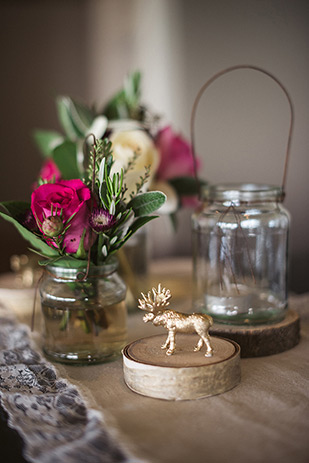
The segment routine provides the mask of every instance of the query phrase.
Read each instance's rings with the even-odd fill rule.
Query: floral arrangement
[[[150,190],[160,190],[166,194],[167,200],[159,210],[160,214],[173,214],[181,207],[193,203],[187,198],[194,198],[197,194],[197,184],[194,174],[200,163],[198,159],[195,166],[190,145],[180,134],[176,134],[170,125],[159,128],[160,117],[150,112],[146,105],[141,103],[141,72],[134,72],[125,78],[123,88],[112,97],[101,110],[80,103],[67,96],[59,96],[56,101],[59,121],[64,133],[47,130],[35,130],[34,135],[35,141],[45,159],[40,174],[41,179],[45,181],[73,178],[82,178],[85,165],[85,138],[91,133],[99,139],[106,136],[112,142],[114,162],[118,169],[123,169],[127,172],[126,181],[128,196],[143,174],[145,166],[148,166],[148,176],[142,187],[143,192]]]
[[[126,170],[115,168],[111,141],[106,138],[99,140],[93,136],[93,142],[89,147],[88,165],[85,169],[83,179],[79,178],[80,174],[69,155],[62,159],[59,167],[55,168],[54,163],[50,160],[44,165],[45,173],[38,181],[31,196],[31,203],[19,201],[12,201],[0,203],[4,210],[0,214],[5,220],[12,222],[25,239],[31,244],[33,251],[45,258],[44,263],[56,265],[82,267],[104,263],[110,256],[120,249],[131,236],[141,227],[157,216],[150,215],[165,203],[165,195],[160,191],[143,192],[143,187],[149,176],[148,168],[144,168],[144,174],[136,184],[134,190],[128,193],[125,181],[126,175],[134,165],[134,159]],[[65,141],[69,154],[71,146],[69,141]],[[78,173],[77,179],[73,176]]]

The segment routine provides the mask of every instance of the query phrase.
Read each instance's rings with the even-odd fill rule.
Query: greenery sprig
[[[92,228],[99,236],[99,245],[104,258],[114,253],[141,227],[157,216],[149,216],[165,202],[165,195],[160,192],[151,192],[141,193],[141,189],[149,175],[149,169],[145,168],[145,175],[140,178],[140,182],[136,186],[136,192],[131,194],[129,203],[124,202],[124,197],[127,190],[124,180],[125,175],[123,169],[119,172],[112,172],[113,162],[111,144],[103,140],[96,140],[93,146],[88,172],[89,179],[94,173],[96,180],[93,186],[94,190],[94,195],[98,200],[98,205],[93,209],[90,221]]]

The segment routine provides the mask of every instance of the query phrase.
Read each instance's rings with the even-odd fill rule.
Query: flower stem
[[[102,234],[100,234],[98,235],[97,248],[97,265],[99,264],[102,257],[102,250],[104,238]]]

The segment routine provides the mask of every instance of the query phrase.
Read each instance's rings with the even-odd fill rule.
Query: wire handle
[[[290,155],[291,142],[294,123],[294,112],[292,100],[287,90],[281,82],[272,74],[266,70],[257,66],[251,65],[234,65],[236,66],[229,67],[220,71],[211,77],[200,89],[193,104],[190,123],[191,142],[194,165],[194,171],[196,180],[198,184],[198,190],[200,194],[200,183],[197,172],[197,160],[195,152],[195,135],[194,137],[195,119],[196,113],[199,102],[205,90],[216,80],[222,76],[236,70],[245,69],[251,69],[262,73],[268,76],[277,83],[284,93],[288,101],[290,109],[290,121],[288,137],[286,149],[284,168],[282,183],[281,185],[283,197],[284,197],[288,166]]]

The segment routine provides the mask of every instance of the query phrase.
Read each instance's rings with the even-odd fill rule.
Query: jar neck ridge
[[[78,280],[82,281],[86,279],[93,278],[103,278],[115,273],[118,267],[118,259],[112,259],[107,263],[96,266],[91,264],[87,275],[87,267],[68,267],[53,265],[46,265],[45,272],[49,274],[55,278],[66,280]],[[85,278],[86,273],[87,277]]]
[[[284,193],[281,187],[265,184],[241,183],[221,183],[223,184],[207,185],[203,192],[203,199],[208,202],[219,202],[228,206],[232,204],[236,206],[242,204],[265,203],[270,202],[274,202],[278,203],[283,201],[284,197]]]

